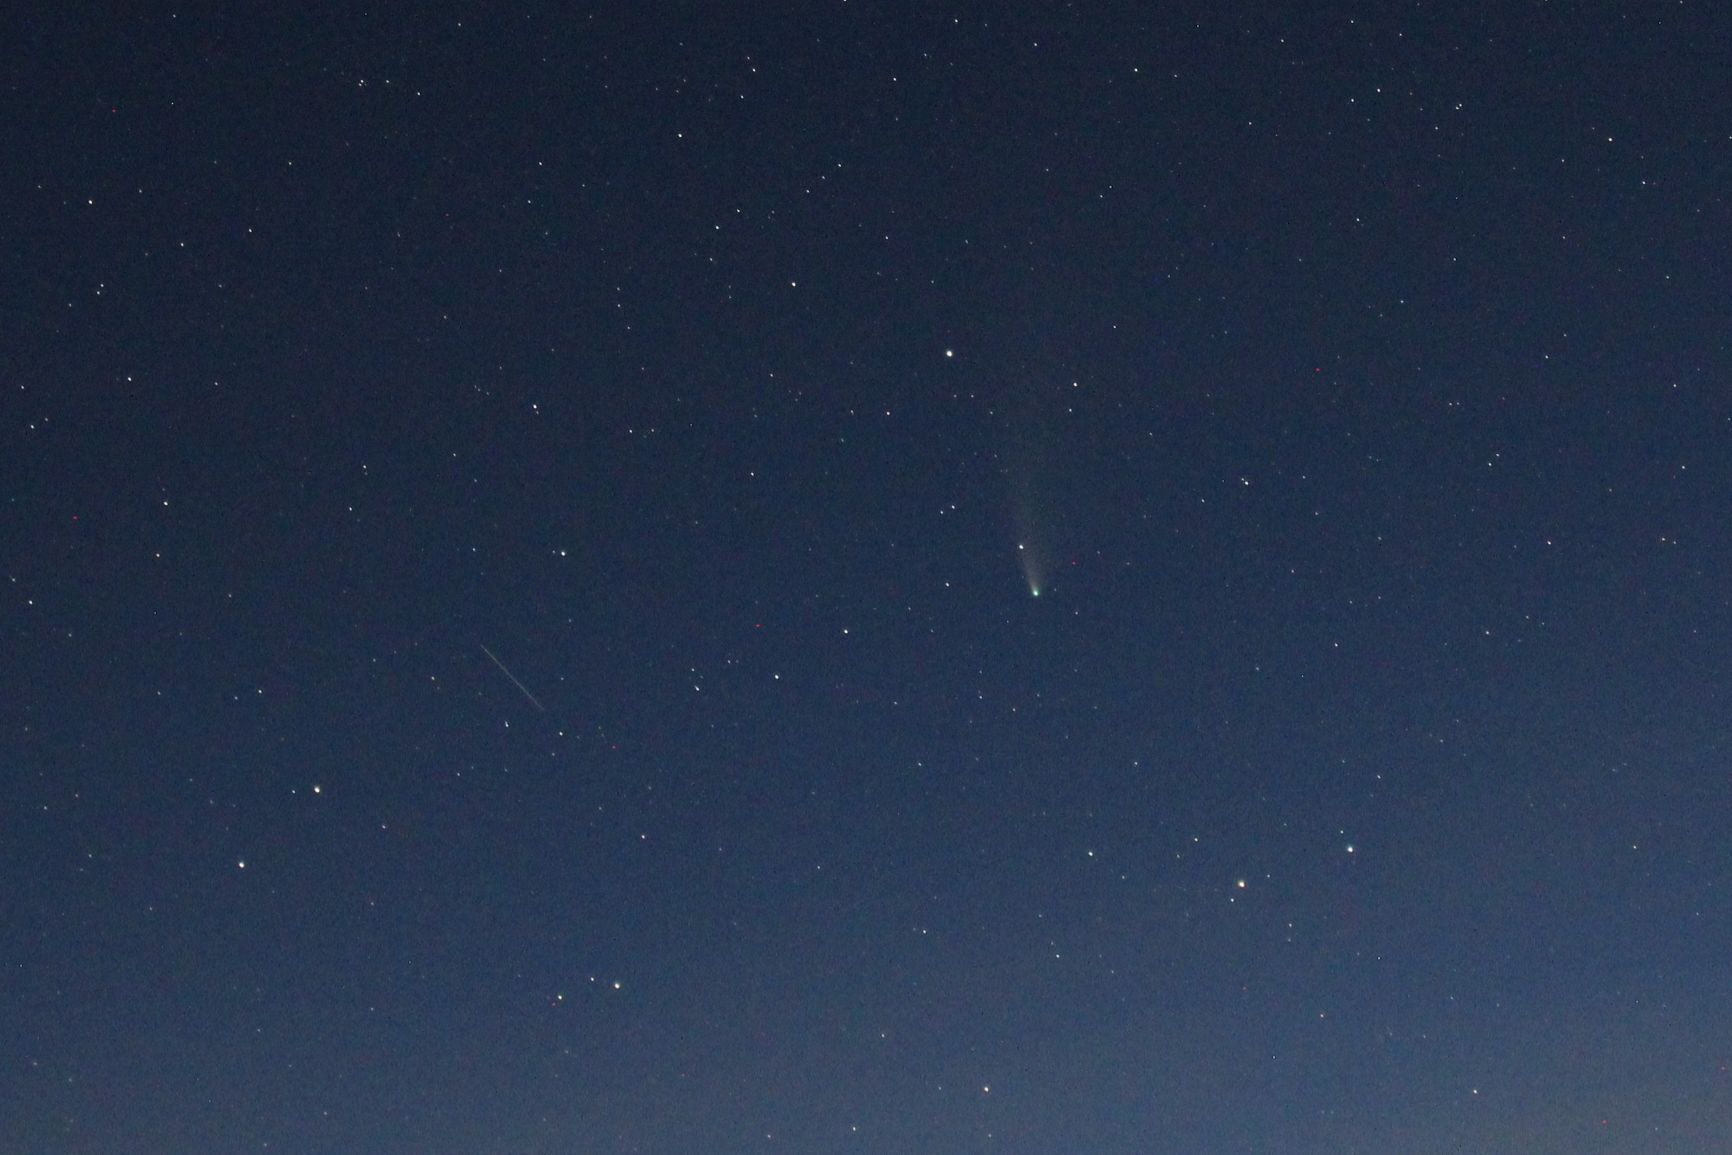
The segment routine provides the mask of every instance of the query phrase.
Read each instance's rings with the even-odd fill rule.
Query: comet
[[[539,701],[517,677],[512,673],[496,655],[483,644],[480,648],[483,652],[492,662],[522,693],[538,711],[545,713],[545,709]]]
[[[1036,598],[1040,597],[1043,583],[1042,568],[1039,560],[1025,543],[1019,543],[1017,547],[1018,553],[1018,560],[1031,596]]]

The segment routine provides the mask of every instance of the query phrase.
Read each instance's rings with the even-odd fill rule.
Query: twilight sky
[[[53,7],[6,17],[0,356],[0,1151],[49,1155],[1128,1155],[1724,1152],[1732,1126],[1732,520],[1732,11],[1719,4],[819,3]]]

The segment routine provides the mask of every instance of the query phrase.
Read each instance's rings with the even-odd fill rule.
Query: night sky
[[[1732,10],[1720,3],[927,4],[829,0],[796,4],[57,7],[6,18],[0,363],[0,1150],[9,1155],[740,1155],[1686,1153],[1732,1151]]]

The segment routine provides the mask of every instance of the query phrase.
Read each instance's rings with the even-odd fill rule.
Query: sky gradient
[[[1732,1133],[1732,688],[1731,15],[1716,4],[940,5],[824,1],[797,5],[431,5],[257,13],[206,6],[10,15],[0,292],[0,1151],[23,1154],[1142,1155],[1718,1152]]]

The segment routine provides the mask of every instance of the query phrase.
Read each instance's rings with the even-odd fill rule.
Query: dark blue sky
[[[565,1153],[1551,1153],[1719,1151],[1732,1130],[1732,726],[1728,726],[1732,473],[1727,237],[1732,236],[1732,20],[1715,5],[910,5],[852,2],[773,6],[426,5],[263,14],[191,9],[10,17],[0,348],[0,1150],[55,1155]]]

